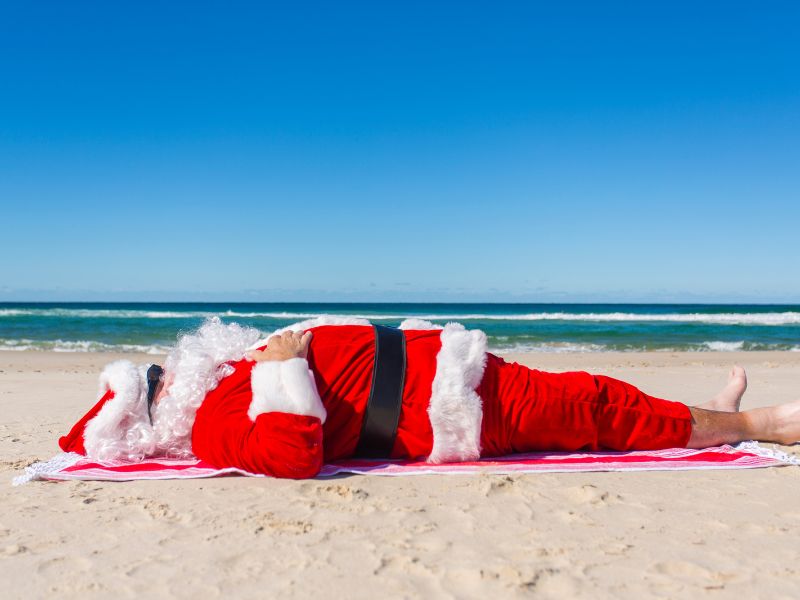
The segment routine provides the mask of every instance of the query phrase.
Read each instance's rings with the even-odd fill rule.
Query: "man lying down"
[[[120,361],[107,365],[100,378],[100,400],[59,442],[61,448],[99,460],[140,461],[150,456],[199,457],[218,468],[231,467],[284,478],[308,478],[316,476],[324,462],[347,458],[422,458],[433,463],[458,462],[531,451],[644,450],[677,447],[699,448],[751,439],[788,444],[800,441],[800,402],[739,412],[739,403],[747,385],[743,369],[734,368],[726,388],[699,408],[649,396],[630,384],[605,376],[574,372],[556,374],[530,369],[488,353],[485,333],[452,322],[442,327],[416,319],[404,320],[399,329],[372,325],[366,320],[329,316],[296,323],[262,340],[258,330],[210,319],[196,332],[182,337],[167,358],[164,368]]]

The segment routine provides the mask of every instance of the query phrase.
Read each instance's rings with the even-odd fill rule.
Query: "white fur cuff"
[[[307,360],[302,358],[294,358],[283,361],[267,361],[258,363],[252,370],[251,383],[253,397],[248,412],[249,418],[254,421],[259,414],[270,412],[280,412],[317,417],[324,423],[326,419],[326,412],[316,387],[313,374],[309,369]]]
[[[480,455],[480,438],[482,423],[482,400],[475,390],[481,382],[487,362],[487,337],[481,330],[467,330],[459,323],[447,323],[441,334],[442,347],[437,357],[437,365],[428,412],[433,432],[433,448],[427,462],[436,463],[459,462],[477,460]]]

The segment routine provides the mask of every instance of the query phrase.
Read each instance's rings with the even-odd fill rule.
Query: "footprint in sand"
[[[369,497],[369,493],[364,489],[341,484],[327,484],[323,485],[315,484],[306,484],[302,487],[302,491],[305,496],[316,496],[318,499],[339,502],[343,502],[364,501]]]
[[[172,509],[168,504],[158,502],[153,500],[149,500],[144,503],[142,507],[149,516],[155,520],[162,520],[170,522],[174,522],[182,520],[181,516]]]
[[[261,576],[265,569],[265,565],[264,560],[260,557],[252,554],[244,553],[229,558],[224,561],[225,567],[226,577],[231,580],[236,581],[251,581],[255,578]]]
[[[300,535],[310,533],[314,528],[312,522],[301,519],[285,519],[278,517],[271,512],[267,512],[256,516],[253,520],[255,524],[254,533],[259,534],[263,532],[271,534]]]
[[[0,466],[3,470],[7,470],[20,471],[38,461],[38,459],[28,458],[22,458],[24,459],[10,460],[6,460],[0,461]]]
[[[520,586],[528,592],[533,592],[537,598],[548,598],[559,599],[576,597],[581,589],[581,584],[580,580],[568,574],[557,569],[547,568],[537,572],[531,580]]]
[[[572,487],[564,489],[562,493],[566,500],[574,504],[608,505],[617,503],[622,500],[621,496],[600,489],[596,486],[591,484],[584,484],[586,485]]]
[[[2,555],[8,557],[18,555],[27,552],[27,547],[19,544],[11,544],[4,547]]]
[[[76,556],[61,556],[46,560],[37,566],[36,571],[39,575],[51,577],[73,576],[76,573],[89,571],[92,565],[91,560]]]
[[[678,560],[671,560],[657,563],[654,566],[654,570],[659,573],[671,577],[677,577],[685,580],[710,579],[712,574],[709,570],[699,565],[690,562]]]
[[[556,598],[560,599],[574,597],[580,586],[580,581],[576,578],[560,569],[552,567],[543,567],[533,570],[525,567],[522,571],[512,566],[500,566],[484,568],[478,572],[480,581],[475,581],[473,573],[463,575],[470,575],[463,580],[473,584],[487,583],[499,585],[508,590],[518,590],[526,595],[532,594],[537,598]],[[474,584],[469,587],[474,589]]]
[[[618,542],[610,542],[604,545],[604,554],[612,556],[623,556],[628,554],[630,550],[631,550],[635,547],[628,543],[622,542],[616,541]]]
[[[348,501],[359,500],[364,500],[369,497],[369,493],[360,488],[354,488],[342,485],[336,485],[334,486],[330,486],[322,489],[324,492],[338,496]]]
[[[668,560],[654,564],[653,569],[658,573],[686,583],[700,583],[712,586],[707,589],[723,588],[725,584],[743,580],[743,574],[711,570],[695,563],[681,560]]]
[[[514,493],[520,493],[516,485],[517,481],[509,476],[503,476],[500,478],[493,478],[490,480],[483,483],[481,487],[484,496],[489,497],[501,494]]]

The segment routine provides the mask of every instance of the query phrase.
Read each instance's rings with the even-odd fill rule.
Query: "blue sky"
[[[3,226],[0,238],[0,300],[197,300],[800,301],[800,2],[403,2],[366,3],[124,2],[41,2],[0,4],[0,200]]]

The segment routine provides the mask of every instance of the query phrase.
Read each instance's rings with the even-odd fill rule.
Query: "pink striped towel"
[[[755,442],[745,442],[734,447],[722,446],[699,450],[675,449],[652,451],[560,453],[533,453],[513,455],[470,462],[435,465],[421,461],[401,461],[345,460],[325,465],[318,476],[325,477],[346,473],[368,475],[400,476],[430,474],[496,474],[558,472],[679,470],[753,468],[792,465],[800,465],[798,457],[778,450],[761,447]],[[259,476],[234,468],[218,469],[198,459],[185,460],[151,459],[136,463],[114,462],[100,463],[72,453],[60,454],[45,462],[36,463],[26,468],[26,473],[14,479],[14,486],[36,479],[55,480],[69,480],[126,481],[148,479],[165,479],[202,478],[233,474]]]

